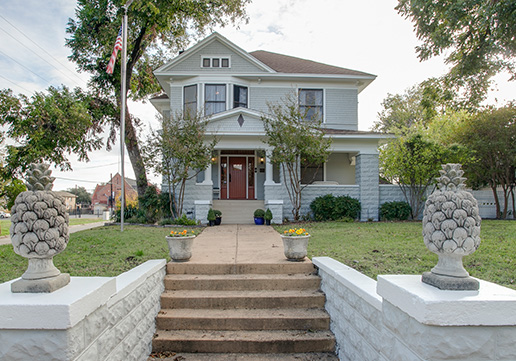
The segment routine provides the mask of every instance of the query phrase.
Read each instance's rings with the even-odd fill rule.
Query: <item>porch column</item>
[[[205,178],[202,184],[213,185],[212,176],[212,165],[211,162],[205,170],[204,169],[204,174]]]
[[[265,173],[266,177],[264,185],[270,185],[275,184],[273,180],[273,166],[271,162],[270,163],[270,158],[268,154],[266,154],[265,159]]]
[[[360,186],[361,217],[360,218],[361,221],[367,221],[370,219],[377,221],[379,212],[379,165],[378,154],[359,154],[356,156],[355,175],[355,183]]]

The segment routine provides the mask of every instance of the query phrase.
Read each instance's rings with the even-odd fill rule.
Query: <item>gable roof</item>
[[[248,53],[277,72],[282,73],[307,74],[329,74],[342,75],[365,76],[373,76],[372,74],[339,67],[304,59],[266,51],[260,50]]]

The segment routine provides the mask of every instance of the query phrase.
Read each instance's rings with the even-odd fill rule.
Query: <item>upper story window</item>
[[[184,98],[183,111],[186,115],[190,114],[191,115],[195,115],[197,112],[197,85],[192,85],[190,86],[185,86],[184,89]]]
[[[202,57],[202,67],[205,68],[229,68],[230,66],[230,58],[228,57]]]
[[[304,120],[323,119],[323,89],[299,89],[299,105],[300,111],[304,116]]]
[[[207,116],[221,112],[226,111],[226,85],[220,84],[206,84],[205,87],[205,115]]]
[[[233,104],[233,108],[241,107],[246,108],[248,108],[248,88],[246,87],[235,85],[234,88],[233,100],[234,100]]]

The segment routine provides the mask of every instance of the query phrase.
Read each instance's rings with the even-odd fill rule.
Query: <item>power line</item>
[[[86,180],[75,179],[60,177],[56,177],[58,176],[54,177],[54,178],[62,180],[72,181],[77,182],[81,182],[94,183],[96,184],[100,182],[96,181]]]
[[[40,78],[46,82],[50,84],[51,82],[44,78],[39,75],[30,69],[19,62],[15,59],[6,54],[0,50],[0,53],[7,57],[24,68]]]
[[[4,29],[1,26],[0,29],[13,39],[19,43],[21,45],[30,51],[45,62],[51,66],[73,82],[75,82],[76,81],[63,72],[58,68],[54,65],[52,64],[42,57],[29,47],[24,44],[19,40],[17,39],[12,35]]]
[[[3,16],[0,13],[0,17],[15,29],[27,39],[44,52],[58,63],[60,64],[78,79],[83,82],[85,81],[82,79],[75,73],[66,68],[66,66],[57,59],[38,44],[29,37],[26,35],[19,29],[9,21]]]
[[[31,93],[32,93],[31,91],[24,87],[20,85],[15,83],[7,78],[6,78],[0,74],[0,77],[16,86],[23,89],[28,92]]]

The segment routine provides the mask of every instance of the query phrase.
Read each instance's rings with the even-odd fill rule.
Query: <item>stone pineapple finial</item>
[[[478,281],[470,277],[468,272],[464,268],[462,264],[462,257],[473,253],[478,247],[480,243],[480,226],[481,220],[476,199],[465,188],[463,173],[460,164],[445,164],[440,171],[441,175],[438,179],[437,190],[431,194],[426,202],[423,217],[423,235],[425,244],[430,251],[437,254],[439,258],[438,264],[430,271],[423,274],[422,281],[441,289],[456,290],[476,290],[479,286]]]
[[[42,163],[36,164],[32,163],[27,174],[27,181],[26,186],[29,191],[51,191],[53,187],[53,182],[55,178],[51,176],[51,172],[49,169],[49,165]]]

